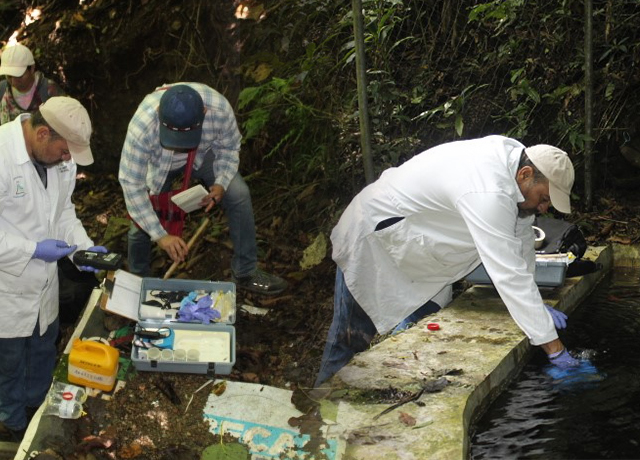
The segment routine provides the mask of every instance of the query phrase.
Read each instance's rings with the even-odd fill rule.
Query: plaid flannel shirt
[[[127,210],[132,219],[155,241],[168,234],[161,225],[149,199],[149,194],[159,194],[171,167],[173,151],[165,149],[160,145],[158,111],[159,103],[165,89],[175,84],[163,85],[145,97],[137,109],[129,124],[121,156],[119,172],[119,181],[123,189]],[[194,169],[212,166],[217,184],[226,189],[238,170],[241,137],[233,110],[227,99],[219,93],[206,85],[198,83],[180,83],[189,85],[201,95],[206,110],[201,139],[194,162]],[[204,156],[210,150],[214,152],[214,160],[212,164],[203,164]]]

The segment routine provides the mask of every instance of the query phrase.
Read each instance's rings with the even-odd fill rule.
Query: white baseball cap
[[[571,189],[573,185],[575,177],[574,169],[571,161],[567,153],[556,147],[543,144],[525,148],[525,153],[538,170],[549,180],[549,190],[551,203],[556,210],[567,214],[571,212],[570,199]]]
[[[0,75],[8,75],[14,77],[19,77],[24,74],[28,66],[35,64],[34,58],[32,52],[25,46],[17,42],[16,44],[6,47],[0,57]]]
[[[90,118],[86,110],[78,100],[65,96],[57,96],[49,99],[39,107],[39,109],[44,119],[54,131],[67,141],[69,151],[74,161],[81,166],[91,165],[94,161],[90,147],[90,139],[92,130]]]

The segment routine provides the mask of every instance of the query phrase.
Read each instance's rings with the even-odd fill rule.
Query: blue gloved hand
[[[557,367],[561,369],[566,369],[579,366],[580,365],[580,361],[569,354],[569,353],[565,348],[562,351],[548,355],[550,363]]]
[[[578,388],[585,388],[596,384],[604,380],[607,376],[603,373],[599,372],[597,368],[593,365],[589,359],[580,359],[578,365],[574,367],[560,368],[553,365],[549,365],[544,369],[547,375],[552,378],[552,385],[558,390],[562,391],[567,390],[574,391]]]
[[[107,247],[101,246],[92,246],[87,249],[87,251],[102,253],[107,253],[108,251]],[[97,273],[101,270],[94,267],[88,266],[79,266],[78,269],[82,271]]]
[[[65,241],[52,239],[48,239],[38,242],[32,258],[40,259],[46,262],[54,262],[70,254],[76,250],[77,245],[68,245]]]
[[[555,325],[556,329],[562,329],[566,328],[566,322],[567,318],[568,318],[566,314],[560,311],[555,309],[549,305],[545,303],[545,306],[551,315]]]

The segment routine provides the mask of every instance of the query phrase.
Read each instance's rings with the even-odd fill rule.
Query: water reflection
[[[516,381],[499,397],[475,428],[471,443],[470,459],[542,459],[547,460],[594,459],[640,459],[640,270],[617,270],[569,317],[568,330],[561,332],[561,338],[568,348],[590,361],[596,371],[590,373],[581,381],[568,381],[553,375],[544,354],[537,352]]]

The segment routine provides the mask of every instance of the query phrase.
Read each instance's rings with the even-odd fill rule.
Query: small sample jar
[[[148,360],[155,361],[159,360],[161,355],[161,351],[158,347],[153,347],[149,349],[148,348],[147,355]]]
[[[169,349],[165,349],[161,350],[161,360],[166,361],[172,361],[173,359],[173,351]]]
[[[189,349],[188,351],[187,349],[186,355],[187,361],[199,361],[199,350],[195,349]]]

